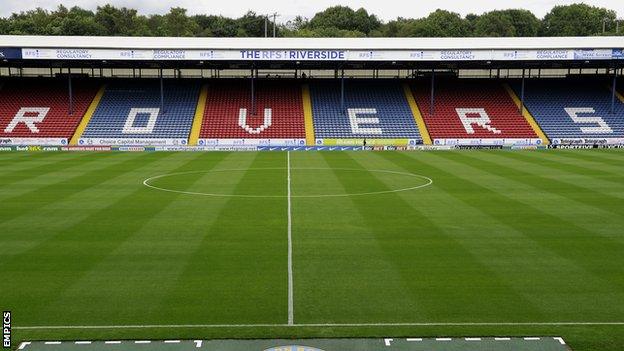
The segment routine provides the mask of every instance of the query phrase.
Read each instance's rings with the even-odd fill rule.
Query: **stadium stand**
[[[539,139],[527,121],[521,114],[510,96],[500,83],[483,80],[472,80],[464,81],[453,79],[451,80],[439,80],[435,86],[435,98],[433,114],[431,114],[430,88],[428,84],[414,84],[413,89],[414,96],[434,143],[442,143],[446,140],[452,140],[461,144],[463,139],[471,140],[480,139],[501,139],[512,140]]]
[[[250,86],[248,81],[214,81],[209,84],[203,121],[199,140],[206,142],[210,139],[220,139],[220,143],[228,143],[222,139],[236,140],[245,139],[271,139],[273,144],[288,141],[299,143],[305,139],[305,129],[301,86],[299,82],[279,81],[268,80],[257,82],[255,89],[256,110],[254,115],[252,107]]]
[[[0,139],[10,139],[13,143],[58,145],[65,144],[69,141],[98,90],[99,83],[76,79],[73,83],[73,112],[70,114],[67,80],[27,79],[6,81],[0,90]]]
[[[392,81],[349,80],[345,85],[345,111],[341,111],[341,103],[340,82],[335,81],[318,81],[310,84],[310,88],[314,125],[316,138],[341,139],[409,139],[422,142],[421,136],[400,83]]]
[[[525,105],[532,114],[542,129],[553,142],[559,142],[563,139],[597,138],[601,139],[624,138],[624,103],[617,98],[615,100],[615,111],[611,114],[611,92],[606,82],[585,79],[581,81],[574,79],[562,80],[534,79],[527,82],[525,86]],[[516,83],[512,85],[516,92],[520,90],[520,85]]]
[[[80,140],[80,144],[148,144],[152,145],[163,144],[186,144],[191,128],[199,94],[200,83],[193,80],[176,81],[172,80],[166,81],[164,87],[164,110],[160,105],[160,89],[158,81],[152,80],[124,80],[115,81],[108,85],[101,101],[85,130]]]

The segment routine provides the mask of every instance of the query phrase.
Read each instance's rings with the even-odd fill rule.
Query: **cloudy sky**
[[[0,16],[7,16],[13,12],[17,12],[38,7],[53,9],[61,3],[68,7],[76,5],[88,8],[94,9],[99,5],[110,3],[115,5],[136,8],[142,13],[165,13],[171,7],[177,6],[189,9],[190,13],[218,14],[233,17],[238,17],[250,9],[260,13],[270,13],[277,12],[281,15],[279,21],[288,20],[299,14],[309,18],[316,12],[330,6],[337,5],[346,5],[356,8],[363,7],[385,20],[393,19],[399,16],[406,17],[421,17],[438,8],[452,10],[463,15],[470,13],[479,13],[493,9],[516,8],[523,8],[531,10],[539,17],[543,16],[549,9],[558,4],[570,4],[581,0],[515,0],[511,1],[493,0],[344,0],[233,0],[222,1],[216,0],[41,0],[0,0]],[[582,2],[593,5],[605,7],[616,10],[620,18],[624,16],[624,0],[591,0]]]

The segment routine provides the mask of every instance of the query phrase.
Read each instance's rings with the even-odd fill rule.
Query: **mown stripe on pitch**
[[[550,150],[549,154],[555,154],[559,156],[568,158],[572,160],[578,160],[594,162],[620,168],[624,168],[624,150],[610,150]]]
[[[517,156],[531,163],[538,163],[546,167],[550,167],[567,172],[604,180],[608,182],[624,184],[624,179],[621,174],[624,174],[624,162],[621,169],[608,164],[575,158],[562,156],[558,153],[554,152],[519,152]]]
[[[47,173],[58,171],[64,167],[71,167],[80,165],[82,161],[88,154],[84,153],[67,154],[55,153],[53,157],[48,157],[41,160],[38,158],[34,159],[16,160],[13,163],[21,167],[16,168],[0,166],[0,187],[6,187],[12,184],[37,177]],[[112,153],[107,154],[112,156]]]
[[[0,151],[0,165],[3,166],[13,161],[18,159],[35,160],[41,158],[45,159],[51,155],[59,155],[62,153],[56,152],[30,152],[4,151]]]
[[[575,182],[582,187],[600,192],[608,191],[607,195],[615,196],[624,202],[624,196],[617,196],[624,191],[624,179],[622,176],[624,169],[620,170],[616,167],[607,164],[599,163],[591,165],[591,161],[587,161],[571,158],[561,157],[556,154],[550,153],[522,153],[510,152],[508,157],[518,162],[525,162],[530,165],[534,165],[537,167],[543,167],[548,171],[543,174],[553,174],[553,178],[559,173],[576,177],[576,179],[570,180]]]
[[[572,150],[562,149],[558,149],[556,152],[562,155],[565,155],[569,157],[582,159],[593,160],[597,162],[606,162],[615,166],[621,166],[624,161],[624,150],[620,149],[613,150],[607,149],[591,149],[587,150],[581,149]]]
[[[4,199],[0,204],[0,213],[4,217],[12,216],[8,219],[15,219],[16,217],[10,215],[17,214],[29,215],[35,213],[39,209],[49,204],[57,202],[81,192],[86,191],[92,186],[95,186],[108,179],[115,176],[110,174],[116,172],[126,172],[127,168],[140,160],[152,158],[151,162],[159,160],[154,156],[158,154],[137,153],[135,154],[116,154],[112,164],[105,163],[106,167],[98,168],[103,161],[100,157],[77,166],[86,170],[77,175],[62,178],[57,181],[41,186],[33,185],[29,191],[15,196]],[[64,170],[56,170],[55,173],[62,173]],[[0,220],[0,224],[6,222],[6,220]],[[95,165],[95,167],[85,168],[91,165]],[[83,183],[91,184],[85,186]],[[41,176],[45,178],[45,174]]]
[[[534,188],[538,194],[539,190],[565,198],[575,203],[580,206],[589,206],[616,216],[624,215],[621,210],[624,205],[624,199],[610,195],[601,191],[561,181],[548,177],[542,176],[544,173],[537,170],[531,171],[530,164],[521,164],[527,162],[519,158],[517,153],[512,152],[504,153],[481,153],[472,152],[461,154],[443,154],[448,158],[454,161],[468,165],[475,165],[474,161],[478,161],[478,168],[489,173],[527,185]],[[556,169],[567,174],[575,175],[575,173],[564,171],[551,164],[542,166],[552,169]],[[499,161],[484,158],[485,157],[499,157]],[[518,166],[510,166],[510,163],[514,163]],[[542,163],[539,161],[533,161],[536,163]]]
[[[432,318],[442,311],[451,315],[458,309],[469,310],[475,307],[481,301],[475,296],[466,296],[464,289],[475,283],[471,278],[478,278],[480,283],[489,286],[496,286],[502,299],[495,299],[487,302],[488,308],[510,309],[509,300],[514,301],[524,312],[539,316],[540,310],[509,286],[494,272],[475,258],[473,254],[427,217],[419,207],[422,203],[414,206],[396,193],[390,193],[377,196],[352,198],[356,208],[366,220],[367,225],[373,229],[378,236],[379,245],[387,251],[388,259],[393,262],[404,278],[404,283],[408,285],[423,307],[427,309],[428,318]],[[328,164],[334,167],[365,168],[350,157],[348,153],[325,154]],[[375,188],[389,188],[371,173],[366,173],[366,181]],[[348,191],[353,190],[352,179],[337,173],[337,177]],[[431,285],[436,286],[436,294],[444,295],[447,300],[440,305],[437,295],[432,301]],[[452,269],[454,279],[447,279],[434,273],[437,268],[447,273]],[[399,247],[403,249],[410,247],[407,257],[397,257],[397,251]],[[445,261],[445,255],[462,258],[461,262]],[[379,206],[386,209],[383,213],[383,220],[379,220]],[[425,258],[420,266],[416,261],[419,258]],[[431,255],[437,248],[438,254]],[[499,307],[491,307],[499,303]],[[404,240],[397,241],[398,237]]]
[[[598,256],[602,252],[611,253],[613,259],[609,262],[617,262],[617,248],[611,247],[611,241],[607,240],[598,243],[582,229],[578,231],[562,228],[557,224],[561,222],[557,217],[544,215],[539,211],[524,204],[508,198],[475,182],[456,176],[462,170],[456,167],[448,172],[436,165],[435,155],[424,154],[384,153],[383,156],[399,165],[403,165],[407,169],[434,175],[436,180],[435,187],[444,189],[447,193],[469,206],[473,206],[496,220],[505,224],[524,236],[528,240],[542,247],[542,250],[562,259],[568,264],[578,268],[583,278],[574,278],[584,283],[570,291],[560,291],[561,294],[586,291],[587,300],[593,303],[601,303],[602,310],[612,312],[614,318],[622,308],[623,295],[620,290],[613,287],[613,280],[621,280],[621,273],[613,271],[621,268],[615,263],[606,266],[599,257],[588,257],[586,252],[596,252]],[[566,279],[557,273],[556,265],[551,268],[544,266],[540,274],[552,271],[552,293],[563,289],[562,285],[557,283],[557,279]],[[584,304],[578,307],[570,307],[574,310],[579,308],[582,314],[592,310],[596,305]],[[590,244],[585,252],[584,244],[587,239]],[[471,218],[458,218],[453,220],[460,222]],[[561,318],[555,310],[555,315],[548,318]],[[611,318],[603,314],[598,318]],[[600,295],[600,300],[593,297]],[[491,245],[497,245],[495,240]],[[542,223],[549,223],[545,227]],[[528,279],[527,284],[532,283]],[[567,309],[562,311],[569,313]]]
[[[509,166],[523,162],[511,159],[499,158],[500,162],[490,161],[474,156],[474,153],[461,155],[468,157],[475,157],[472,162],[461,162],[457,159],[453,161],[469,166],[476,164],[491,175],[526,186],[531,188],[523,188],[523,191],[536,194],[534,202],[529,199],[520,201],[529,201],[536,204],[532,206],[574,223],[594,233],[616,240],[621,239],[613,235],[614,221],[621,221],[623,216],[616,209],[624,203],[624,199],[619,199],[614,197],[606,198],[604,202],[600,200],[605,197],[602,192],[596,191],[583,187],[579,187],[547,177],[543,177],[527,171],[522,171],[522,169],[532,170],[531,165],[527,164],[522,167],[518,165],[518,169]],[[506,152],[499,155],[508,156],[512,154]],[[490,157],[497,157],[492,153]],[[558,204],[556,207],[551,204]],[[515,188],[511,185],[510,189]]]
[[[453,152],[426,153],[419,157],[413,157],[403,154],[395,153],[396,157],[407,157],[422,169],[428,169],[448,178],[452,178],[452,182],[437,182],[436,186],[444,186],[452,190],[451,194],[466,202],[475,201],[470,196],[466,196],[466,189],[471,189],[475,192],[482,194],[483,201],[479,201],[479,206],[482,210],[518,231],[523,233],[527,239],[532,240],[551,252],[564,258],[596,276],[601,278],[604,284],[616,284],[620,290],[624,285],[624,266],[612,266],[611,270],[605,268],[601,262],[617,262],[622,260],[621,252],[624,252],[624,244],[607,237],[598,235],[569,221],[557,216],[549,214],[535,207],[529,202],[517,200],[509,196],[481,184],[477,180],[469,179],[462,172],[462,168],[455,165],[435,166],[436,158],[445,158],[440,154]],[[476,172],[487,173],[472,165],[464,167],[473,168]],[[422,161],[424,157],[431,158],[428,162]],[[452,172],[446,167],[452,167]],[[505,177],[500,179],[505,182]],[[537,192],[535,196],[541,195]]]
[[[176,198],[179,194],[169,194],[155,198],[154,192],[144,187],[137,180],[137,187],[122,197],[117,198],[106,206],[41,242],[32,249],[14,256],[1,266],[4,273],[11,277],[12,290],[5,293],[4,299],[14,306],[21,306],[17,309],[31,323],[45,322],[47,318],[62,319],[65,323],[76,324],[80,320],[92,318],[102,320],[105,315],[92,315],[93,301],[89,298],[91,289],[87,286],[83,287],[84,295],[74,296],[74,300],[61,302],[63,292],[70,288],[99,263],[108,256],[139,228],[143,225],[143,218],[149,218],[159,212]],[[157,154],[151,154],[152,158],[128,171],[176,154]],[[118,308],[113,309],[105,305],[113,315],[120,315],[129,307],[118,300]],[[197,155],[171,171],[180,170],[196,161]],[[116,279],[123,279],[122,273]],[[24,295],[24,291],[30,292]]]
[[[144,321],[155,317],[159,320],[164,320],[170,306],[162,305],[161,301],[175,283],[180,270],[188,258],[189,249],[194,249],[194,237],[189,234],[207,214],[201,213],[210,210],[205,198],[162,192],[147,187],[134,194],[144,200],[143,207],[153,207],[152,203],[160,203],[155,208],[135,210],[130,205],[122,204],[130,208],[130,215],[120,219],[120,224],[110,225],[110,231],[131,231],[122,241],[78,280],[68,287],[57,301],[57,305],[72,305],[72,301],[79,301],[85,293],[85,287],[92,291],[107,291],[102,293],[86,292],[96,295],[99,302],[98,306],[91,307],[91,312],[101,319],[107,318],[113,323],[117,323],[126,312],[109,308],[123,303],[132,314],[140,315]],[[197,153],[185,162],[180,162],[182,154],[175,155],[173,161],[180,163],[173,172],[202,169],[209,170],[219,166],[231,153]],[[185,177],[185,182],[177,184],[183,190],[187,190],[206,174],[194,173]],[[110,278],[117,278],[113,289],[109,289]],[[134,222],[130,230],[122,223]],[[106,233],[106,227],[102,226],[101,232]],[[120,217],[124,213],[120,209]],[[136,199],[137,204],[142,200]]]
[[[13,255],[21,253],[38,244],[38,238],[46,238],[49,234],[61,230],[75,222],[85,214],[94,203],[100,205],[116,197],[113,191],[106,193],[106,197],[94,198],[90,203],[86,204],[86,210],[81,209],[75,202],[88,201],[90,193],[90,189],[100,186],[101,182],[88,188],[76,188],[75,194],[53,198],[45,203],[41,203],[39,208],[35,209],[28,207],[22,211],[14,212],[12,203],[7,204],[7,210],[0,214],[0,219],[7,218],[2,223],[7,233],[3,238],[6,247],[14,247],[7,254]],[[76,211],[60,210],[54,208],[66,201]],[[35,192],[27,197],[21,197],[17,200],[26,202],[29,198],[36,198],[40,195]],[[163,153],[161,157],[155,154],[151,158],[155,161],[167,156]],[[81,194],[81,197],[72,199],[72,195]],[[112,175],[110,179],[106,179],[104,183],[116,178]],[[0,208],[4,207],[5,203],[0,203]],[[119,167],[118,162],[111,166]],[[137,156],[132,156],[132,161]]]
[[[286,323],[288,310],[287,299],[287,253],[286,198],[224,198],[202,197],[204,201],[216,202],[222,207],[213,214],[214,218],[204,231],[199,233],[203,238],[193,251],[189,252],[185,270],[179,276],[174,285],[176,289],[163,300],[162,306],[166,306],[166,314],[161,317],[171,320],[214,322],[221,323]],[[244,171],[237,185],[231,190],[233,194],[251,191],[258,186],[273,186],[278,191],[285,194],[286,184],[285,153],[257,153],[253,162],[236,168],[284,167],[280,178],[274,178],[260,172]]]
[[[527,273],[542,267],[557,267],[557,286],[561,289],[576,288],[579,282],[584,283],[591,282],[592,276],[566,259],[559,256],[551,254],[549,250],[534,242],[526,239],[522,233],[486,213],[479,208],[476,201],[462,201],[448,191],[446,186],[436,186],[438,179],[435,173],[428,173],[437,180],[427,191],[406,192],[399,194],[408,201],[414,201],[415,206],[426,202],[427,206],[420,206],[424,212],[472,252],[484,265],[497,272],[499,276],[519,293],[531,299],[535,305],[545,310],[552,310],[552,298],[538,298],[526,279]],[[373,153],[377,157],[383,159],[390,164],[377,166],[386,169],[393,169],[397,167],[408,172],[418,172],[431,171],[421,167],[410,160],[397,160],[386,157],[387,153]],[[552,281],[552,274],[546,270],[530,275],[536,277],[531,279],[538,284]],[[531,320],[550,320],[563,317],[556,314],[549,316],[543,314]],[[537,262],[532,258],[539,257]]]
[[[394,320],[407,320],[406,311],[410,311],[409,316],[417,315],[424,319],[424,312],[410,289],[404,289],[402,284],[403,276],[394,269],[394,264],[388,261],[387,252],[378,246],[377,234],[367,224],[366,220],[356,209],[351,197],[329,198],[293,198],[293,240],[295,288],[295,298],[298,321],[347,321],[380,320],[390,318]],[[309,153],[291,153],[292,168],[316,168],[320,171],[301,169],[293,170],[293,194],[301,194],[304,187],[308,194],[312,192],[343,194],[348,192],[326,162],[322,152]],[[401,311],[393,310],[392,302],[403,302]]]

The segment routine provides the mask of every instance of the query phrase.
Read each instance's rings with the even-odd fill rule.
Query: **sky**
[[[465,15],[469,13],[480,13],[496,9],[517,8],[529,9],[539,17],[543,16],[555,5],[583,2],[592,5],[606,7],[615,10],[620,18],[624,17],[624,0],[590,0],[586,1],[562,0],[432,0],[345,0],[341,1],[331,0],[229,0],[225,1],[211,0],[57,0],[0,0],[0,16],[5,17],[12,13],[41,7],[47,9],[54,9],[61,3],[68,7],[76,5],[93,10],[99,5],[109,3],[116,6],[123,6],[137,9],[143,14],[160,13],[166,13],[170,7],[183,7],[188,9],[190,14],[212,14],[238,18],[250,9],[260,14],[279,13],[278,22],[284,22],[293,18],[298,15],[310,18],[317,12],[334,5],[345,5],[354,8],[363,7],[385,21],[401,17],[415,18],[425,16],[438,8],[449,10]]]

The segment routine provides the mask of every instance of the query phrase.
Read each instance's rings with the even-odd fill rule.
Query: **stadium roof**
[[[0,36],[0,66],[35,67],[59,66],[68,67],[116,67],[139,68],[143,67],[176,68],[252,69],[257,68],[284,69],[371,69],[498,68],[522,67],[527,68],[565,67],[572,68],[604,67],[615,68],[624,66],[624,37],[552,37],[518,38],[220,38],[134,37],[30,36]]]
[[[558,49],[601,49],[624,48],[624,37],[538,37],[516,38],[238,38],[138,37],[34,36],[5,36],[0,36],[0,47],[74,48],[97,49],[111,48],[116,49],[255,49],[263,50],[288,49],[364,50],[410,50],[417,49],[428,50],[533,49],[553,50]]]

